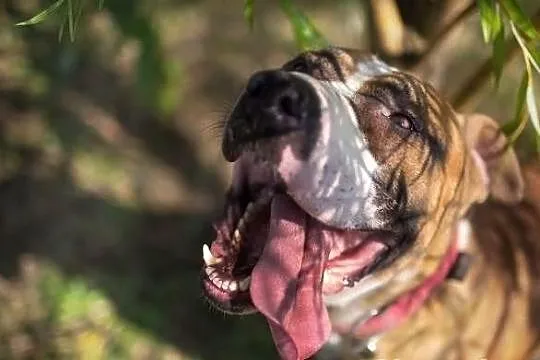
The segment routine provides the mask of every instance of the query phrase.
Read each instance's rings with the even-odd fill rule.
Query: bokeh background
[[[251,30],[244,20],[241,0],[105,0],[105,10],[86,12],[79,24],[74,43],[65,36],[59,41],[59,22],[53,19],[32,27],[14,27],[15,23],[30,17],[51,2],[34,0],[2,0],[0,10],[0,359],[277,359],[265,321],[257,316],[242,318],[224,316],[209,307],[200,294],[199,277],[202,244],[214,238],[210,223],[219,213],[231,171],[220,155],[219,126],[250,73],[262,68],[278,66],[298,51],[290,21],[273,1],[256,1],[254,26]],[[490,48],[483,44],[478,16],[472,13],[452,33],[420,73],[451,99],[490,55]],[[358,0],[295,1],[331,43],[371,50],[376,49],[367,2]],[[523,66],[518,56],[511,60],[497,92],[488,84],[468,100],[466,109],[485,111],[504,123],[513,117],[515,96]],[[521,156],[534,156],[533,136],[529,130],[520,141]],[[534,0],[523,2],[530,14],[536,6]],[[463,8],[468,1],[453,1]]]

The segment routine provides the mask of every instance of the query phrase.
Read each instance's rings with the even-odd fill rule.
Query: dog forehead
[[[337,47],[332,47],[320,50],[307,51],[297,56],[288,62],[283,66],[283,70],[303,72],[321,81],[327,81],[347,83],[354,83],[363,82],[377,76],[391,73],[399,70],[390,66],[373,54],[359,50]]]
[[[432,143],[446,142],[449,138],[451,124],[455,124],[455,117],[451,108],[430,85],[409,74],[389,65],[374,54],[360,50],[340,47],[330,47],[324,49],[304,52],[292,59],[283,66],[283,70],[305,74],[314,82],[324,87],[331,88],[340,95],[349,100],[351,106],[355,109],[362,106],[363,102],[358,102],[359,94],[371,96],[378,99],[387,106],[391,106],[394,111],[401,110],[409,115],[413,114],[427,131]]]

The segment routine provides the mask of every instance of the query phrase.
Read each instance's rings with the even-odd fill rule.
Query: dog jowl
[[[465,216],[474,203],[483,203],[488,197],[509,204],[519,201],[523,194],[523,181],[514,153],[506,150],[506,141],[492,120],[481,115],[469,117],[459,115],[426,84],[385,64],[374,56],[341,47],[301,54],[278,69],[259,71],[249,79],[224,127],[222,148],[225,159],[234,164],[233,177],[222,218],[214,224],[217,236],[210,246],[203,246],[204,266],[202,276],[204,292],[210,302],[225,313],[238,314],[261,313],[267,320],[280,356],[285,359],[306,359],[321,349],[332,332],[348,337],[372,339],[391,334],[412,319],[440,287],[457,263],[458,253],[468,249],[470,228]]]

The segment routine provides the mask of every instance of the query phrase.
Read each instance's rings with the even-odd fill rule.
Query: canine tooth
[[[205,270],[205,271],[207,275],[207,276],[211,277],[212,274],[217,273],[214,269],[210,267],[206,267]]]
[[[204,261],[207,266],[211,266],[216,265],[222,262],[223,258],[216,258],[211,252],[207,244],[203,244],[203,257]]]
[[[238,286],[241,291],[244,291],[248,289],[250,284],[251,277],[249,276],[242,280],[238,281]]]
[[[238,288],[238,281],[231,281],[229,285],[229,290],[232,291],[236,291]]]
[[[215,271],[210,274],[209,275],[209,279],[212,280],[218,276],[218,272],[216,271]]]

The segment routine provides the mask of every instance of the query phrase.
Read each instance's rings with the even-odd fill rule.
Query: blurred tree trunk
[[[372,43],[372,50],[388,61],[400,66],[411,67],[415,66],[432,46],[434,42],[438,41],[445,29],[465,11],[473,5],[473,0],[369,0],[370,20],[370,31]]]

